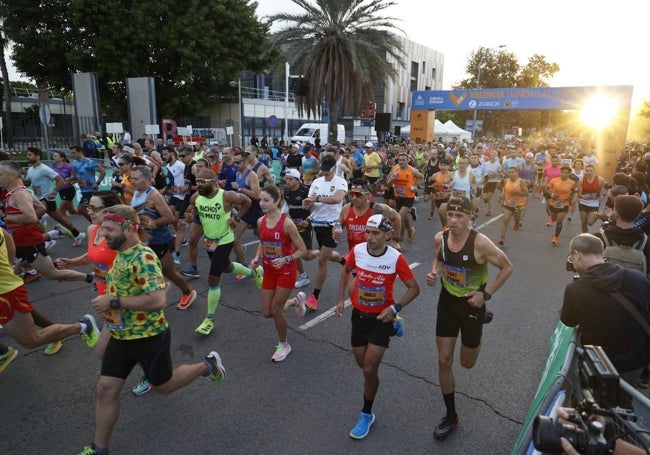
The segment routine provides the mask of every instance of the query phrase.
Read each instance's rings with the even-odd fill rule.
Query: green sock
[[[252,276],[254,272],[253,270],[247,267],[240,263],[236,262],[232,262],[233,268],[232,273],[236,275],[239,275]]]
[[[207,301],[207,311],[208,317],[213,318],[220,299],[221,290],[219,285],[209,288],[208,292]]]

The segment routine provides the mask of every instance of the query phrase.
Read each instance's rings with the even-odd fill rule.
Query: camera
[[[533,425],[533,442],[536,449],[541,452],[548,454],[560,454],[564,453],[561,445],[560,437],[565,437],[579,453],[585,455],[603,455],[611,453],[610,448],[603,435],[604,426],[601,422],[593,421],[587,424],[576,410],[570,413],[569,421],[576,425],[564,424],[555,422],[549,417],[540,415],[535,418]]]

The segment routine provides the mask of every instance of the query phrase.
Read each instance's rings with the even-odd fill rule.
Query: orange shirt
[[[451,189],[450,187],[454,175],[450,172],[444,175],[442,172],[438,172],[433,176],[434,182],[432,186],[434,194],[434,199],[438,200],[447,199],[451,196]]]
[[[514,193],[522,192],[526,185],[526,183],[519,177],[514,180],[507,178],[504,183],[504,187],[503,206],[508,207],[516,208],[525,207],[526,197]]]
[[[415,197],[415,193],[413,190],[415,183],[415,179],[412,166],[408,166],[405,170],[398,166],[394,169],[395,177],[393,181],[393,185],[395,196],[398,197],[412,198]]]
[[[560,177],[556,177],[551,180],[548,185],[548,189],[552,196],[550,202],[551,206],[557,208],[563,208],[569,205],[571,195],[574,191],[576,187],[576,182],[569,178],[564,180]]]

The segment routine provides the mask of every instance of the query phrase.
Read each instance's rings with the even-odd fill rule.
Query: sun
[[[606,95],[598,94],[587,100],[584,103],[580,113],[580,118],[583,123],[595,130],[599,130],[609,125],[615,118],[620,106],[616,100]]]

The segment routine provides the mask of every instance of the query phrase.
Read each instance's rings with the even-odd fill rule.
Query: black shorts
[[[326,247],[334,249],[337,245],[337,242],[334,241],[332,234],[332,226],[314,226],[313,228],[316,238],[319,247]]]
[[[441,208],[439,207],[443,204],[445,204],[450,200],[447,198],[443,199],[434,199],[435,204],[437,208]]]
[[[396,211],[399,211],[402,207],[406,207],[411,208],[415,202],[415,198],[413,197],[397,197],[396,200]]]
[[[564,213],[568,212],[569,208],[569,206],[568,205],[563,207],[555,207],[552,205],[548,205],[548,208],[550,212],[555,213]]]
[[[477,189],[476,187],[476,192],[473,198],[475,197],[477,198],[481,196],[483,192],[483,188],[482,187],[478,187]]]
[[[251,205],[248,211],[241,218],[241,220],[246,222],[252,229],[257,229],[257,222],[259,218],[263,216],[263,212],[259,204],[259,201],[252,201]]]
[[[171,338],[170,328],[156,336],[132,340],[119,340],[111,337],[108,343],[101,366],[101,375],[111,377],[126,379],[134,367],[138,363],[142,366],[145,376],[153,386],[163,385],[171,379],[173,371],[170,352]]]
[[[308,251],[312,249],[313,242],[312,239],[312,228],[310,227],[302,231],[298,231],[305,244],[306,248]]]
[[[599,209],[599,207],[595,207],[583,205],[584,204],[579,203],[579,211],[582,212],[597,212]]]
[[[186,198],[180,199],[174,196],[170,196],[168,206],[175,208],[178,216],[183,216],[185,211],[189,204],[189,194]]]
[[[392,187],[387,187],[384,189],[383,198],[385,200],[390,200],[395,199],[394,188]]]
[[[371,344],[388,348],[390,339],[394,332],[394,327],[392,323],[387,323],[376,319],[378,313],[374,314],[363,313],[353,308],[351,318],[352,323],[351,340],[351,347],[362,347]]]
[[[81,195],[81,199],[79,203],[79,205],[89,205],[91,197],[96,193],[96,191],[93,191],[89,192],[82,192]]]
[[[431,185],[425,185],[424,189],[424,193],[425,195],[429,195],[432,194],[433,190],[433,186]]]
[[[158,244],[147,244],[160,260],[168,252],[175,252],[175,241],[173,237],[168,243]]]
[[[46,251],[44,242],[33,246],[24,246],[20,247],[16,246],[15,251],[15,256],[26,262],[31,264],[37,258],[39,254],[45,257],[49,256],[49,253]]]
[[[59,191],[60,200],[73,201],[76,195],[76,190],[73,186],[69,188],[63,189]]]
[[[497,187],[498,182],[488,182],[484,184],[483,191],[485,193],[494,193]]]
[[[45,198],[41,199],[38,200],[45,206],[47,212],[52,211],[56,211],[57,207],[56,200],[52,200]]]
[[[207,252],[211,262],[210,267],[209,276],[220,277],[223,272],[231,263],[229,257],[235,242],[231,242],[226,244],[219,244],[215,250]]]
[[[365,178],[369,184],[373,184],[377,182],[379,179],[379,177],[369,177],[371,176],[364,175]]]
[[[485,305],[480,308],[471,307],[467,302],[467,297],[455,297],[448,293],[444,287],[441,291],[437,309],[436,334],[437,337],[456,338],[460,331],[461,337],[461,343],[468,348],[473,349],[479,347],[481,340],[484,316],[486,310]]]

